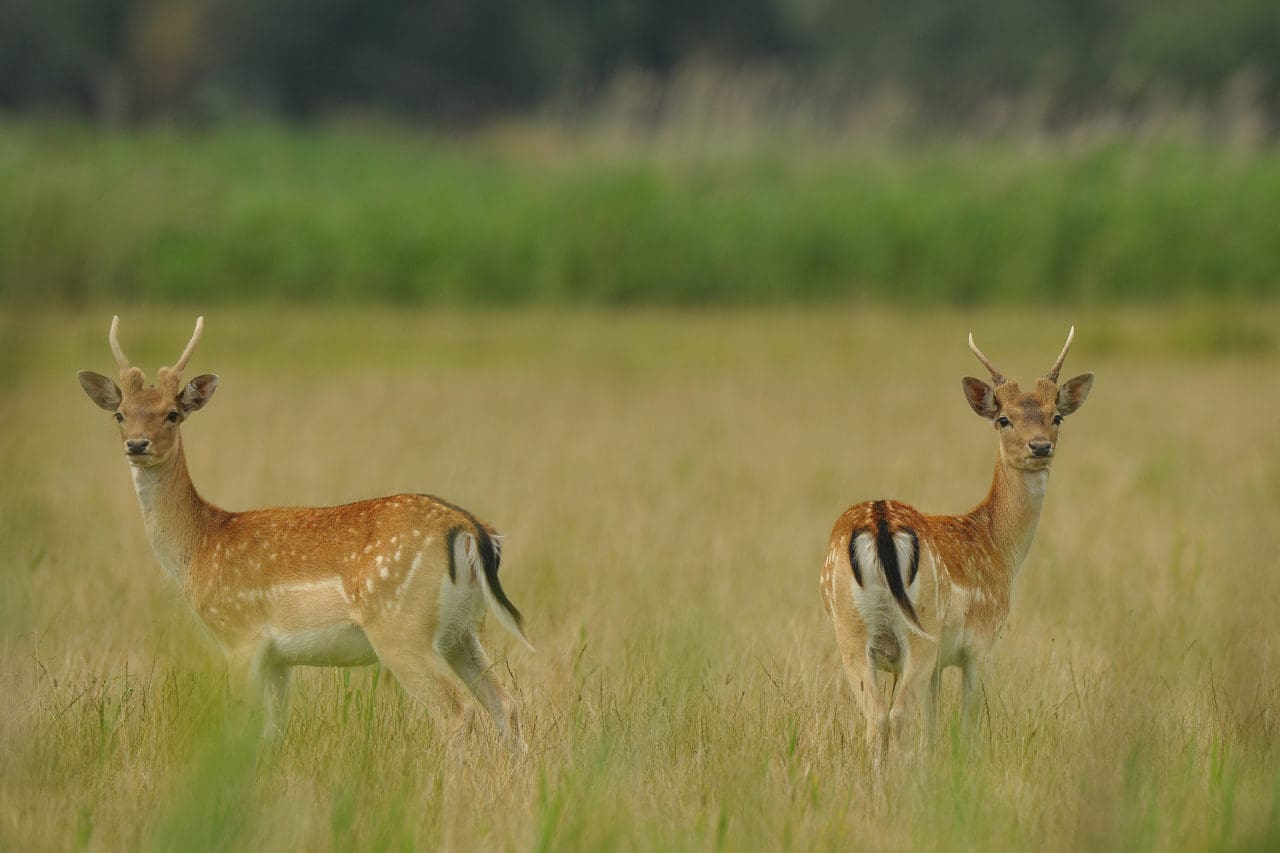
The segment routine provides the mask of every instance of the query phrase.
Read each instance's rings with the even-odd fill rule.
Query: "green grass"
[[[536,655],[491,626],[487,643],[524,711],[530,754],[510,759],[484,723],[460,745],[374,670],[301,670],[289,730],[278,749],[261,753],[242,727],[216,648],[151,555],[111,419],[82,396],[73,371],[110,368],[106,310],[2,313],[4,417],[0,427],[0,847],[7,849],[795,849],[1274,849],[1280,841],[1280,666],[1273,623],[1280,599],[1278,311],[1255,304],[1234,309],[909,311],[864,309],[673,313],[353,309],[210,310],[192,370],[220,373],[218,396],[183,429],[194,479],[205,496],[227,507],[330,503],[406,490],[440,493],[491,520],[508,535],[502,583],[526,616]],[[850,502],[891,495],[937,512],[965,510],[987,486],[995,440],[964,403],[957,379],[980,368],[964,346],[970,328],[1003,370],[1020,379],[1047,369],[1069,321],[1079,328],[1065,371],[1096,371],[1094,394],[1065,427],[1040,531],[1016,587],[1012,614],[986,677],[981,732],[970,740],[954,728],[955,676],[944,682],[944,732],[931,758],[895,764],[883,799],[873,786],[858,715],[817,590],[830,525]],[[126,353],[149,369],[172,360],[190,332],[190,310],[127,310],[121,334]]]
[[[782,145],[763,138],[728,148],[571,140],[535,129],[457,138],[351,125],[292,131],[273,126],[101,133],[80,127],[0,123],[0,296],[17,302],[331,300],[409,304],[730,304],[844,300],[858,296],[917,304],[1051,303],[1177,300],[1200,296],[1273,297],[1280,293],[1280,237],[1273,206],[1280,193],[1280,148],[1247,151],[1183,139],[1078,142],[980,141],[908,145],[865,142]]]

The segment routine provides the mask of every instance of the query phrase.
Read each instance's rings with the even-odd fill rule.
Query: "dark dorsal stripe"
[[[891,528],[889,523],[887,503],[883,501],[875,501],[872,506],[872,513],[875,533],[877,553],[892,595],[909,620],[920,628],[920,623],[905,587]],[[915,576],[916,562],[915,555],[918,551],[918,541],[913,531],[905,531],[910,533],[913,543],[913,555],[912,564],[909,568],[912,580]]]

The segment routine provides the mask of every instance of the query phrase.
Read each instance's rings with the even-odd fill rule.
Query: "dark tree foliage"
[[[1280,3],[1270,0],[786,0],[250,0],[0,0],[0,110],[74,110],[114,121],[257,108],[301,118],[333,110],[366,109],[438,121],[468,121],[534,107],[565,92],[591,93],[624,71],[640,70],[660,77],[693,61],[735,68],[764,64],[841,81],[852,90],[871,92],[889,87],[906,93],[941,118],[961,119],[992,98],[1038,98],[1047,103],[1051,117],[1141,105],[1157,95],[1213,99],[1245,79],[1254,100],[1273,116],[1280,108]]]
[[[528,37],[527,10],[521,0],[453,0],[425,3],[412,0],[387,0],[376,4],[354,0],[281,0],[269,6],[253,0],[226,0],[218,5],[222,17],[217,28],[219,80],[247,101],[302,117],[334,105],[366,106],[413,114],[439,110],[451,115],[469,116],[530,102],[546,70],[540,68],[536,44]]]
[[[109,96],[104,90],[121,76],[126,57],[133,9],[130,0],[67,0],[53,4],[40,0],[0,0],[0,107],[35,106],[67,107],[89,112]]]

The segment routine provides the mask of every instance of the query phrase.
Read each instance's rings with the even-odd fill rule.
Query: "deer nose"
[[[1029,441],[1029,447],[1034,457],[1047,457],[1051,455],[1053,446],[1051,442],[1046,440]]]
[[[151,442],[147,439],[127,439],[126,444],[128,453],[134,455],[146,453]]]

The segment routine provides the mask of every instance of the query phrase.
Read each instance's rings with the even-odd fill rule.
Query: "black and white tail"
[[[910,592],[915,582],[919,567],[919,541],[915,532],[908,528],[892,529],[884,502],[878,501],[872,505],[872,521],[869,527],[853,530],[849,542],[849,559],[856,584],[855,601],[860,611],[870,620],[881,610],[882,593],[887,591],[905,619],[909,628],[923,637],[931,638],[921,625]]]
[[[455,580],[455,566],[470,566],[473,574],[478,578],[487,604],[501,625],[519,639],[533,652],[534,648],[523,630],[521,614],[502,589],[498,576],[501,560],[501,537],[492,534],[481,523],[475,523],[470,531],[459,526],[450,532],[450,570],[451,580]]]

